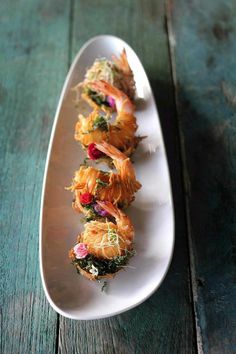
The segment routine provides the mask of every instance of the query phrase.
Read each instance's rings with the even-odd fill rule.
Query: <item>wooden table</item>
[[[1,300],[1,353],[44,353],[104,353],[108,354],[157,353],[236,353],[236,291],[232,281],[235,274],[236,248],[236,44],[236,2],[228,0],[170,0],[165,2],[161,0],[121,0],[116,2],[105,0],[12,0],[2,2],[0,6],[0,88],[1,132],[0,147],[1,169],[1,289],[2,293]],[[85,41],[94,35],[107,33],[120,36],[132,46],[141,59],[150,79],[155,95],[160,115],[170,165],[176,214],[176,243],[172,265],[162,286],[151,298],[137,308],[115,317],[96,321],[71,321],[56,314],[48,304],[43,292],[39,273],[38,250],[38,225],[41,189],[47,148],[55,111],[61,88],[72,59]]]

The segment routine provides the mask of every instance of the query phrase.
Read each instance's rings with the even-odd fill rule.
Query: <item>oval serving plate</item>
[[[148,298],[160,285],[166,274],[172,257],[174,241],[174,228],[173,205],[168,167],[159,119],[152,91],[143,67],[136,54],[127,43],[117,37],[106,35],[91,38],[82,48],[76,57],[70,69],[63,88],[56,113],[49,146],[44,177],[41,206],[40,229],[40,266],[42,282],[47,299],[53,308],[60,314],[66,317],[80,320],[97,319],[115,315],[133,308]],[[126,50],[129,62],[134,74],[139,102],[136,114],[139,127],[138,134],[146,137],[140,144],[134,156],[134,164],[138,180],[142,183],[142,188],[136,195],[136,199],[127,211],[134,224],[135,230],[135,247],[138,254],[130,260],[130,267],[123,271],[118,272],[114,279],[109,280],[109,284],[105,292],[101,292],[101,284],[90,281],[77,274],[75,267],[71,265],[68,255],[68,250],[74,246],[77,236],[83,229],[80,216],[71,209],[72,194],[64,188],[70,184],[74,173],[84,159],[85,154],[78,143],[74,139],[74,129],[78,114],[74,104],[75,94],[71,89],[79,82],[83,80],[87,68],[99,57],[111,58],[112,54],[119,55],[124,47]],[[87,106],[81,103],[80,110],[84,111]]]

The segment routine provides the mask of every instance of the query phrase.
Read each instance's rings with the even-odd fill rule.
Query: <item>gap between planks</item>
[[[70,7],[69,16],[69,20],[68,43],[68,62],[67,67],[68,65],[68,71],[69,69],[71,64],[72,58],[72,42],[73,34],[74,16],[74,0],[70,0]]]
[[[204,354],[202,336],[201,329],[198,323],[198,316],[196,304],[198,299],[197,282],[196,278],[195,263],[195,258],[193,252],[193,246],[191,230],[190,212],[189,199],[189,190],[190,183],[187,168],[184,139],[184,135],[183,135],[178,117],[180,116],[180,105],[178,99],[178,90],[177,75],[175,61],[175,47],[176,43],[173,29],[171,20],[172,20],[171,8],[173,0],[167,0],[165,6],[165,12],[166,14],[165,18],[169,52],[171,68],[171,73],[174,90],[174,96],[176,111],[177,123],[178,137],[178,141],[180,148],[180,162],[182,166],[181,172],[182,176],[184,194],[187,232],[187,236],[189,253],[190,279],[191,291],[191,295],[193,306],[193,311],[195,334],[197,342],[197,352],[200,354]]]
[[[59,337],[60,323],[60,315],[58,314],[57,313],[56,329],[56,334],[55,349],[55,354],[58,354],[59,352],[59,339],[60,341]]]

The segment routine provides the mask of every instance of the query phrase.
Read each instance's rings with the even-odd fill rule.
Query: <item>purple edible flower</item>
[[[102,208],[102,207],[95,203],[93,206],[94,209],[96,213],[103,217],[107,217],[111,215],[110,214]]]
[[[111,96],[107,96],[107,101],[109,105],[111,108],[115,108],[115,101]]]

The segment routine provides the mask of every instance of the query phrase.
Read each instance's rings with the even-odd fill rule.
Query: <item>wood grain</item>
[[[149,353],[195,353],[195,338],[189,280],[189,268],[186,231],[181,186],[181,177],[178,150],[178,142],[173,91],[170,68],[167,37],[165,27],[164,1],[135,1],[123,0],[116,3],[105,0],[95,2],[89,1],[75,1],[72,19],[72,57],[75,55],[85,41],[94,35],[110,33],[120,36],[130,44],[140,57],[151,80],[158,106],[164,132],[171,171],[176,212],[176,244],[173,262],[167,277],[158,291],[147,301],[139,307],[121,315],[108,319],[96,321],[72,321],[61,317],[59,327],[59,353],[99,353],[114,354]]]
[[[51,127],[59,93],[67,70],[68,58],[69,14],[69,1],[34,1],[24,0],[18,1],[12,0],[8,2],[1,2],[0,15],[0,115],[1,119],[0,130],[1,198],[1,235],[2,239],[1,254],[1,354],[20,353],[55,353],[57,314],[51,309],[44,296],[39,275],[38,248],[38,228],[40,199],[44,166]]]
[[[236,146],[235,100],[236,94],[236,44],[235,40],[236,22],[236,3],[228,0],[205,1],[201,0],[193,1],[182,0],[178,1],[169,1],[169,27],[170,41],[174,56],[173,60],[180,128],[182,139],[182,150],[185,156],[185,175],[186,197],[188,209],[188,224],[190,235],[190,245],[194,299],[199,352],[212,353],[236,353],[236,323],[235,250],[236,243],[235,232],[236,218],[235,214],[236,204],[236,186],[235,182],[236,172],[235,166]]]

